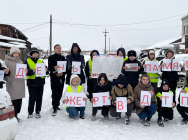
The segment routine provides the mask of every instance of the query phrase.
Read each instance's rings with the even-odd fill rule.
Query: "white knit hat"
[[[11,55],[16,52],[19,52],[20,55],[20,49],[17,47],[11,47],[10,51],[10,55]]]
[[[155,53],[152,49],[151,51],[150,49],[149,54],[155,54]]]

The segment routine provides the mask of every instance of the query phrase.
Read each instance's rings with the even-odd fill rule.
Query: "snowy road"
[[[188,125],[180,125],[181,118],[175,107],[174,109],[175,118],[171,122],[163,124],[166,126],[162,128],[157,125],[157,112],[154,116],[151,121],[151,127],[145,127],[141,125],[138,116],[134,113],[131,118],[131,124],[127,126],[124,123],[124,118],[117,120],[111,116],[109,120],[103,120],[102,116],[101,116],[99,111],[97,115],[97,120],[93,122],[89,120],[92,110],[91,104],[92,103],[88,102],[85,113],[87,118],[84,120],[79,119],[73,120],[68,117],[68,114],[62,104],[61,105],[62,110],[58,112],[56,117],[52,117],[51,95],[50,78],[46,78],[46,83],[44,89],[42,110],[40,119],[36,119],[35,117],[31,119],[27,119],[28,95],[28,91],[26,88],[26,96],[23,100],[22,110],[19,116],[22,121],[19,125],[19,129],[18,134],[14,140],[110,140],[114,139],[115,140],[119,139],[119,140],[123,139],[136,140],[158,140],[162,139],[175,140],[179,139],[184,140],[188,139],[188,135],[186,132],[188,129]],[[177,96],[178,96],[180,89],[177,89]],[[46,59],[45,61],[46,65],[47,63]]]

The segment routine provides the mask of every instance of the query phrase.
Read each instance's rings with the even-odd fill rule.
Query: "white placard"
[[[58,70],[57,68],[58,72],[59,73],[66,72],[66,61],[57,61],[57,66],[59,66]]]
[[[109,92],[102,92],[98,94],[101,94],[103,102],[103,105],[111,105],[111,101],[112,100],[108,99],[110,95],[109,96]]]
[[[188,107],[188,93],[180,93],[180,106],[187,107]]]
[[[4,78],[4,71],[0,70],[0,81],[5,81],[3,80]]]
[[[93,93],[93,98],[95,101],[93,103],[93,107],[102,107],[103,105],[103,99],[101,94],[99,93]]]
[[[188,58],[186,58],[184,59],[185,65],[185,70],[188,70]]]
[[[171,59],[164,59],[162,65],[162,71],[171,71]]]
[[[144,71],[148,73],[159,73],[160,71],[159,64],[156,60],[156,62],[152,61],[146,61],[145,63],[145,67]]]
[[[173,59],[172,70],[173,71],[181,71],[180,62],[181,61],[177,59]]]
[[[85,93],[74,93],[66,92],[66,99],[68,99],[68,103],[67,101],[66,106],[79,107],[83,107],[87,104],[85,104],[86,102],[82,99],[87,97],[86,96]]]
[[[127,112],[127,97],[116,97],[116,112]]]
[[[81,62],[77,62],[73,61],[72,64],[72,74],[81,74],[80,65],[81,67]]]
[[[16,73],[15,78],[21,78],[25,79],[26,78],[26,74],[25,70],[27,67],[27,65],[25,64],[16,64]]]
[[[174,107],[172,106],[173,100],[173,92],[162,92],[162,107]]]
[[[141,91],[141,96],[140,105],[143,106],[143,105],[146,106],[150,106],[151,104],[151,95],[150,91]]]
[[[36,66],[36,77],[45,76],[46,76],[45,64],[43,63],[37,63]]]

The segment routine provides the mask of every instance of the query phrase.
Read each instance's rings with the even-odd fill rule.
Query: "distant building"
[[[187,14],[186,16],[182,17],[181,21],[182,19],[182,42],[185,43],[185,35],[188,35],[188,15]]]

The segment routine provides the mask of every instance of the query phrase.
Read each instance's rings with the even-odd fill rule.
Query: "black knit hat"
[[[136,51],[132,50],[128,51],[128,57],[132,56],[136,56],[134,57],[138,56],[136,55]]]
[[[163,85],[168,85],[169,88],[170,84],[168,81],[169,80],[164,79],[163,81],[162,79],[161,87],[165,86]]]
[[[37,53],[39,54],[39,50],[36,48],[34,47],[30,49],[29,55],[32,56],[32,54]]]

